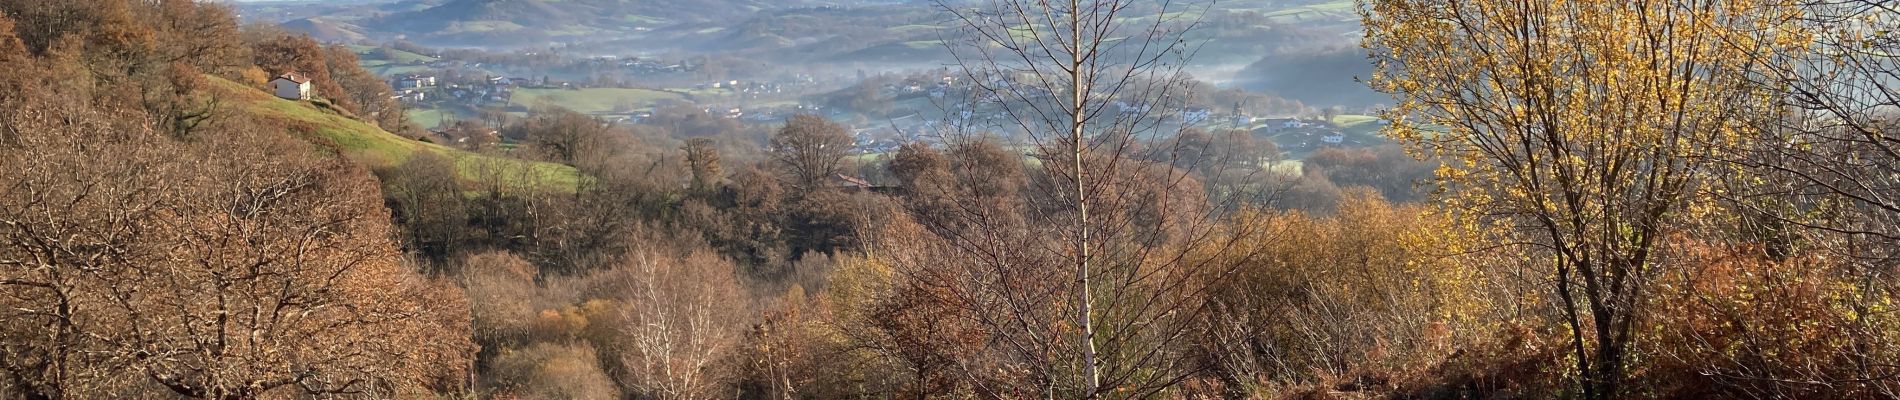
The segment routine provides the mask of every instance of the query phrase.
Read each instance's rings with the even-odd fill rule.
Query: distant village
[[[905,143],[919,142],[934,145],[940,144],[945,133],[964,131],[1007,131],[1016,128],[1001,104],[1010,101],[1034,101],[1054,96],[1050,90],[1022,83],[1024,79],[1001,76],[985,77],[980,85],[963,76],[940,71],[935,73],[911,75],[879,86],[877,91],[896,104],[925,104],[943,110],[909,109],[896,116],[877,120],[856,129],[856,153],[889,153]],[[1273,138],[1285,151],[1306,152],[1329,146],[1356,146],[1368,144],[1361,139],[1354,139],[1342,128],[1324,116],[1259,117],[1236,110],[1221,112],[1204,105],[1179,105],[1168,107],[1138,101],[1116,100],[1104,104],[1123,116],[1161,120],[1158,131],[1193,128],[1204,130],[1244,130],[1263,138]],[[1381,126],[1389,123],[1381,119],[1372,122]],[[846,110],[833,110],[833,115],[844,114]]]
[[[415,72],[390,76],[393,98],[414,109],[498,110],[509,113],[527,113],[533,105],[515,100],[522,90],[583,90],[601,88],[644,89],[677,94],[707,115],[752,124],[776,124],[797,113],[821,114],[852,126],[856,140],[854,154],[888,153],[909,142],[940,145],[947,132],[1008,131],[1014,128],[1001,103],[1013,101],[1034,101],[1055,95],[1049,89],[1023,83],[1024,78],[1002,75],[974,79],[945,70],[865,77],[847,86],[877,96],[865,101],[892,108],[881,113],[855,109],[825,97],[838,94],[829,90],[843,85],[803,73],[770,80],[725,79],[692,81],[691,76],[703,67],[690,61],[602,56],[573,61],[565,68],[612,72],[616,76],[644,77],[646,83],[667,82],[664,88],[613,79],[565,80],[546,75],[538,77],[495,74],[487,71],[508,69],[495,65],[444,59],[412,62],[402,65]],[[1219,110],[1208,105],[1154,104],[1131,100],[1114,100],[1105,104],[1121,115],[1162,120],[1165,129],[1244,130],[1276,142],[1284,152],[1306,152],[1329,146],[1363,145],[1322,115],[1259,117],[1235,109]],[[610,124],[641,124],[652,116],[652,107],[628,104],[596,115]],[[870,89],[854,86],[875,84]]]

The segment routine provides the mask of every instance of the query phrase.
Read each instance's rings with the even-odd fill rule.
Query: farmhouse
[[[1306,127],[1306,124],[1295,118],[1262,118],[1258,119],[1254,119],[1248,122],[1258,122],[1263,124],[1262,129],[1266,129],[1269,132],[1279,132]]]
[[[392,97],[397,100],[409,103],[419,103],[424,101],[428,98],[426,92],[409,89],[405,89],[393,94]]]
[[[271,84],[274,90],[275,95],[281,98],[292,100],[310,100],[311,86],[310,79],[294,72],[290,72],[281,75],[272,80]]]
[[[416,89],[428,87],[432,87],[436,85],[437,80],[434,76],[416,75],[409,75],[397,80],[395,87],[397,89]]]

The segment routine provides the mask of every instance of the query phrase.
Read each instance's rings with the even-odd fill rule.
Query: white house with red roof
[[[294,72],[289,72],[281,75],[273,79],[271,82],[275,95],[281,98],[292,100],[311,100],[311,82],[309,78]]]

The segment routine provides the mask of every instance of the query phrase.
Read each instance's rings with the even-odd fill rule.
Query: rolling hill
[[[458,45],[492,45],[531,44],[544,45],[549,42],[596,40],[606,38],[636,36],[639,32],[685,23],[706,23],[746,15],[759,10],[798,2],[751,0],[701,0],[689,2],[670,0],[452,0],[441,4],[419,10],[387,14],[361,24],[387,33],[405,35],[423,43]]]
[[[364,29],[355,25],[322,17],[313,17],[293,20],[281,23],[280,26],[291,31],[305,34],[319,41],[337,43],[348,43],[366,40],[368,36],[363,33]]]

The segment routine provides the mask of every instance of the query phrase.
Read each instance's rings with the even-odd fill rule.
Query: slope
[[[487,171],[516,171],[503,174],[504,184],[517,187],[537,187],[571,191],[583,178],[579,171],[569,166],[552,163],[525,161],[511,158],[475,153],[405,138],[364,122],[323,109],[314,103],[285,100],[246,85],[214,77],[207,77],[211,91],[222,103],[232,105],[238,116],[279,122],[321,144],[334,149],[353,161],[374,169],[393,167],[406,161],[417,154],[429,152],[454,160],[459,177],[465,182],[480,181]]]

